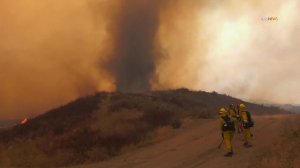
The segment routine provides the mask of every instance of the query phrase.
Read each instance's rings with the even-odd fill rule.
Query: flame
[[[27,123],[29,121],[27,120],[29,119],[25,118],[21,121],[21,125],[23,125]]]

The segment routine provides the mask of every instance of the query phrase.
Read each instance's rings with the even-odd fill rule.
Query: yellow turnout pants
[[[250,129],[250,128],[245,129],[245,127],[243,131],[244,137],[244,142],[246,143],[250,143],[251,134]]]
[[[239,127],[238,122],[238,120],[234,120],[234,123],[236,131],[238,131]]]
[[[234,131],[225,131],[223,132],[225,145],[228,152],[232,152],[233,150],[232,142],[234,135]]]

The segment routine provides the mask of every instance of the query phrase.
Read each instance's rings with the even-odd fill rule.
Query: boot
[[[232,157],[233,153],[234,152],[229,152],[225,154],[224,157]]]
[[[247,142],[246,142],[242,145],[244,145],[244,147],[249,148],[253,146]]]

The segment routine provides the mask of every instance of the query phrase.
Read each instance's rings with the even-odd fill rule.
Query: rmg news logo
[[[278,21],[278,17],[261,17],[261,21]]]

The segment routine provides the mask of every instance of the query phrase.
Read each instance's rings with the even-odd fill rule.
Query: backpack
[[[224,124],[222,126],[222,131],[235,131],[235,126],[233,121],[229,116],[225,116],[221,118],[224,120]]]
[[[250,128],[254,126],[254,121],[252,119],[251,115],[249,111],[246,111],[247,118],[248,122],[247,123],[243,123],[243,127],[247,129],[248,128]]]

